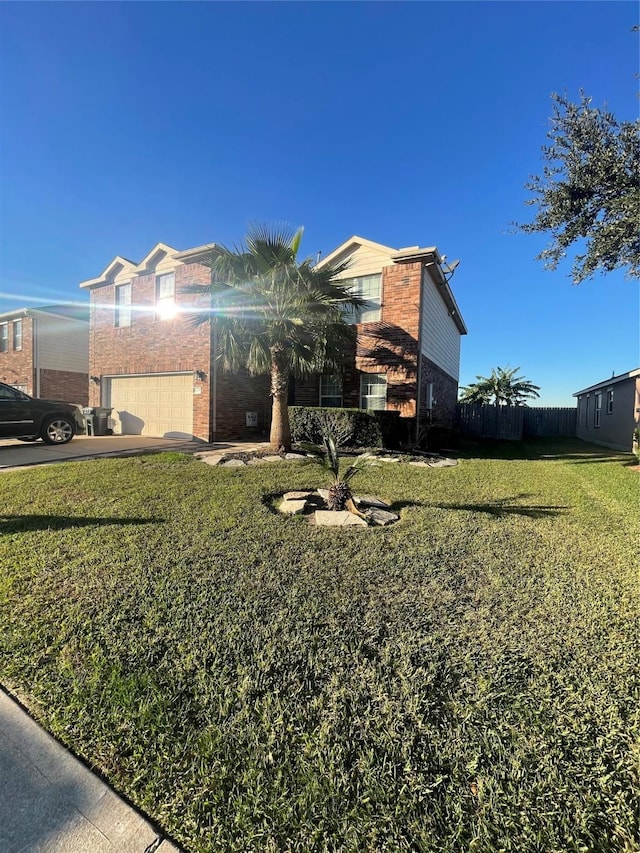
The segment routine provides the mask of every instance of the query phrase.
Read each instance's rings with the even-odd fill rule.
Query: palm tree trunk
[[[271,348],[271,378],[272,416],[270,434],[270,445],[274,451],[291,450],[291,437],[288,410],[289,367],[284,350],[281,346]]]

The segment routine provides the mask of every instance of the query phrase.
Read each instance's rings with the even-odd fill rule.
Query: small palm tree
[[[335,279],[346,267],[314,266],[312,259],[298,260],[303,228],[294,232],[284,227],[253,226],[246,237],[244,245],[232,250],[217,246],[209,258],[201,261],[212,268],[210,285],[193,285],[185,289],[192,293],[208,292],[211,298],[211,310],[194,315],[194,324],[211,321],[214,326],[217,358],[223,369],[234,373],[244,367],[253,375],[269,375],[271,380],[272,412],[270,443],[274,450],[291,449],[291,438],[287,402],[290,377],[307,375],[326,370],[339,371],[354,346],[354,328],[344,321],[344,313],[365,304]]]
[[[476,376],[477,381],[461,389],[459,402],[464,403],[489,404],[493,403],[498,406],[519,406],[526,405],[526,399],[539,398],[540,386],[535,385],[525,378],[516,375],[520,368],[504,368],[499,367],[492,369],[490,377]]]
[[[318,458],[323,466],[331,474],[331,480],[328,491],[327,503],[328,509],[336,511],[348,510],[360,516],[365,517],[357,509],[353,501],[353,495],[349,484],[353,477],[367,466],[378,464],[374,456],[369,453],[360,454],[342,473],[336,442],[332,435],[324,434],[322,446],[303,444],[304,448]]]

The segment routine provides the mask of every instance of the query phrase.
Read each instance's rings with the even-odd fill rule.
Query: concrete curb
[[[5,853],[127,853],[180,853],[179,849],[143,815],[124,800],[59,742],[40,727],[21,705],[0,688],[0,849]]]

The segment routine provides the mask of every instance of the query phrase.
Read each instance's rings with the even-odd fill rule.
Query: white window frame
[[[606,414],[613,414],[614,398],[614,389],[607,389],[607,397]]]
[[[159,320],[174,319],[176,311],[175,288],[175,272],[156,274],[156,318]],[[167,292],[162,292],[167,284]]]
[[[343,386],[342,377],[338,375],[332,375],[324,374],[320,376],[319,403],[320,407],[326,407],[339,408],[343,406]]]
[[[125,282],[115,286],[115,292],[114,296],[115,302],[115,310],[114,325],[118,328],[128,327],[132,325],[132,282]],[[124,301],[121,297],[128,294],[128,300]]]
[[[370,411],[386,410],[387,394],[387,386],[388,386],[386,373],[362,373],[360,376],[360,408]],[[371,393],[374,388],[382,389],[377,393]]]
[[[376,322],[381,321],[382,305],[382,273],[373,274],[340,280],[340,285],[349,289],[352,294],[366,300],[366,304],[359,308],[345,311],[345,321],[350,324]]]
[[[9,348],[9,326],[8,321],[4,323],[0,323],[0,353],[4,353],[8,352]]]
[[[602,395],[600,391],[594,395],[595,404],[594,411],[594,427],[599,429],[600,425],[601,412],[602,404]]]
[[[22,319],[18,319],[13,321],[13,351],[21,351],[23,347],[23,324]]]

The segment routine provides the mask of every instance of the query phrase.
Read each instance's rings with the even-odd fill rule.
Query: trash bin
[[[104,436],[112,434],[112,430],[109,429],[108,420],[114,408],[98,407],[94,407],[93,420],[94,435],[99,436]]]
[[[108,424],[109,417],[113,409],[105,407],[86,407],[82,410],[86,425],[86,435],[103,436],[112,434],[112,430],[109,429]]]

